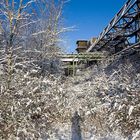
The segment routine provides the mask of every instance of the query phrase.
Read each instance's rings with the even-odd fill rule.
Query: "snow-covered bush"
[[[65,117],[63,112],[64,108],[63,102],[63,93],[61,88],[60,77],[54,77],[53,75],[48,77],[39,77],[35,76],[33,77],[27,74],[23,76],[25,77],[20,77],[17,79],[19,83],[15,85],[13,82],[13,87],[11,91],[3,92],[2,86],[1,85],[1,90],[0,99],[1,97],[0,106],[0,127],[1,125],[0,134],[0,139],[9,139],[9,140],[18,138],[20,139],[29,138],[33,139],[34,138],[38,139],[39,138],[47,137],[48,133],[51,129],[51,125],[55,122],[65,119],[64,117]]]
[[[140,92],[140,75],[135,67],[129,62],[122,63],[118,60],[116,60],[115,63],[118,63],[118,66],[111,64],[115,66],[110,66],[110,64],[103,66],[96,66],[90,69],[85,72],[81,72],[81,75],[71,78],[66,83],[64,90],[67,97],[66,100],[67,104],[66,107],[72,112],[78,111],[82,119],[81,128],[83,131],[83,135],[85,132],[89,136],[93,135],[99,138],[104,138],[109,139],[109,137],[113,139],[133,139],[140,138],[139,134],[140,126],[139,122],[140,114],[139,104]],[[137,57],[137,61],[139,60]],[[111,69],[108,68],[111,67]]]

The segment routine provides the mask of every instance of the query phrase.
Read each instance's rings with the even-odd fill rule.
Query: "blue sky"
[[[67,50],[69,53],[74,52],[75,52],[76,45],[76,41],[80,39],[86,39],[88,40],[93,37],[97,37],[108,24],[114,16],[117,13],[127,0],[70,0],[65,6],[64,11],[65,25],[68,26],[75,26],[75,31],[70,32],[66,33],[66,37],[65,38],[67,43],[66,44]]]

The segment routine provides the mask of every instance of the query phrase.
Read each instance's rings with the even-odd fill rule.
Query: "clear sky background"
[[[76,41],[81,39],[88,40],[92,38],[93,37],[97,37],[108,24],[117,12],[120,10],[127,0],[70,0],[65,6],[64,11],[65,25],[68,26],[75,26],[75,31],[70,32],[66,33],[66,37],[65,37],[67,49],[68,53],[75,52],[76,45]]]

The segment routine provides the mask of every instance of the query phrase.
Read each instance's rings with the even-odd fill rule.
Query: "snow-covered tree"
[[[58,107],[62,105],[62,100],[61,89],[59,89],[60,81],[59,83],[60,75],[56,78],[50,75],[52,70],[56,71],[56,68],[59,63],[58,59],[56,59],[56,54],[60,53],[59,45],[61,34],[66,31],[66,28],[60,27],[62,12],[64,1],[57,2],[52,0],[46,1],[42,0],[42,1],[29,0],[25,1],[21,0],[2,0],[0,3],[0,38],[1,42],[0,49],[0,96],[1,100],[0,103],[0,139],[27,139],[25,138],[35,139],[47,137],[48,133],[49,133],[50,123],[60,116]],[[41,14],[39,10],[43,11]],[[55,60],[51,59],[55,57]]]

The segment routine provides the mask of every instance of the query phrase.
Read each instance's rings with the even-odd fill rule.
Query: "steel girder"
[[[124,6],[122,8],[115,16],[108,25],[99,36],[95,43],[92,44],[87,51],[87,52],[91,52],[94,50],[102,49],[103,48],[107,46],[110,47],[116,47],[120,44],[124,42],[126,47],[133,44],[138,42],[140,39],[140,0],[128,0]]]

